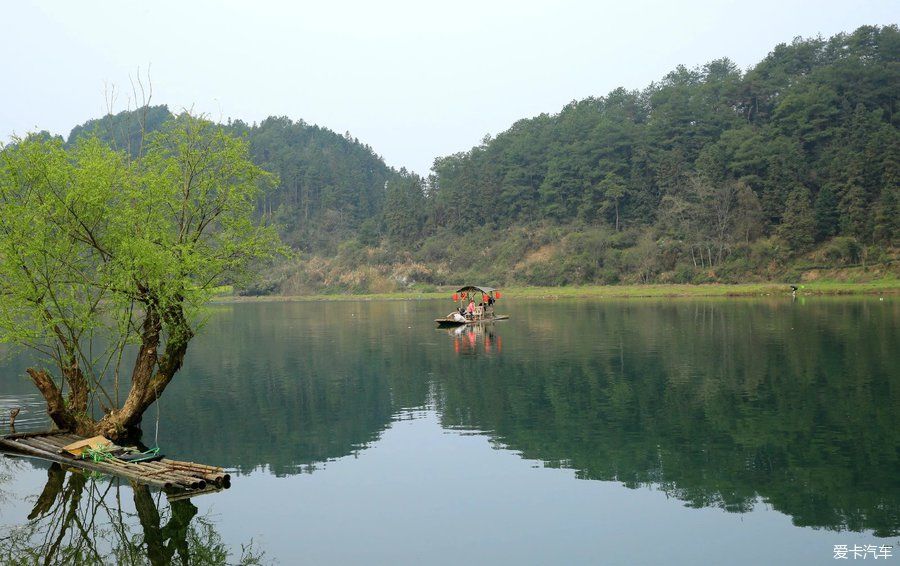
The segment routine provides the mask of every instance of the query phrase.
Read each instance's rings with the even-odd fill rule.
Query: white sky
[[[73,126],[106,113],[105,88],[113,84],[120,92],[114,111],[127,109],[131,78],[150,67],[154,104],[167,103],[173,111],[188,107],[216,119],[239,118],[251,123],[278,114],[351,134],[373,147],[390,165],[427,173],[435,157],[470,149],[488,133],[496,135],[521,118],[556,112],[570,100],[602,95],[619,86],[643,88],[680,64],[695,66],[726,55],[745,69],[762,59],[776,44],[799,36],[830,35],[866,24],[886,25],[900,21],[900,2],[893,0],[617,1],[578,2],[389,0],[293,2],[256,1],[44,1],[12,0],[0,6],[0,140],[42,128],[66,136]]]

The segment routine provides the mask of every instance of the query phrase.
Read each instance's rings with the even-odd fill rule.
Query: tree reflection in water
[[[241,564],[260,564],[264,553],[254,550],[252,543],[242,547],[240,557],[232,556],[208,517],[198,516],[198,508],[187,498],[180,498],[172,492],[170,499],[161,492],[152,492],[147,486],[112,478],[99,478],[74,470],[68,471],[58,464],[52,464],[47,471],[47,481],[28,516],[28,522],[14,527],[0,539],[0,562],[7,564],[117,564],[121,565],[224,564],[236,561]],[[130,492],[133,506],[127,505]]]
[[[630,488],[657,488],[691,506],[747,512],[763,504],[789,516],[797,526],[871,532],[882,538],[900,533],[900,386],[896,343],[900,343],[900,302],[864,299],[760,300],[520,302],[514,322],[485,327],[495,335],[474,335],[474,350],[467,329],[448,335],[431,327],[430,304],[404,303],[241,304],[224,307],[211,320],[184,370],[191,379],[176,384],[165,404],[161,443],[170,451],[203,462],[223,462],[241,474],[260,469],[279,477],[321,469],[320,463],[357,453],[374,443],[402,410],[433,406],[444,428],[482,431],[494,443],[551,467],[570,467],[580,479],[618,482]],[[7,380],[3,391],[15,393],[16,381]],[[483,354],[490,337],[492,354]]]

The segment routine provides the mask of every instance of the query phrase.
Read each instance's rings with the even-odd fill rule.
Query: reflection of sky
[[[336,564],[455,564],[488,563],[542,564],[565,563],[653,564],[737,563],[742,564],[822,564],[832,559],[833,544],[885,544],[870,536],[790,527],[790,518],[763,505],[746,514],[731,514],[718,509],[691,509],[655,490],[630,490],[615,482],[573,481],[574,470],[542,468],[541,462],[523,460],[513,451],[493,448],[484,436],[441,429],[436,413],[428,411],[421,418],[394,422],[379,441],[357,455],[324,464],[322,472],[277,478],[261,471],[240,478],[230,491],[193,500],[203,514],[211,510],[224,541],[254,539],[270,557],[285,563]]]
[[[47,479],[46,471],[50,464],[36,460],[21,458],[9,458],[0,454],[0,538],[9,525],[24,523],[38,496],[43,489]]]
[[[253,539],[255,548],[281,563],[414,564],[515,563],[519,564],[584,563],[637,564],[758,564],[769,563],[820,564],[832,559],[833,544],[891,544],[867,535],[791,527],[790,518],[761,504],[745,515],[712,508],[692,509],[654,489],[628,489],[616,482],[573,481],[575,470],[543,468],[541,462],[523,459],[514,451],[495,447],[482,434],[442,429],[435,411],[405,412],[403,420],[395,420],[379,440],[357,454],[322,464],[320,472],[278,478],[262,470],[239,478],[230,490],[193,499],[201,516],[209,515],[223,540],[234,544]],[[1,489],[27,499],[13,498],[0,506],[0,533],[10,524],[22,522],[45,485],[45,466],[16,465],[17,472]],[[123,499],[131,501],[127,487]]]

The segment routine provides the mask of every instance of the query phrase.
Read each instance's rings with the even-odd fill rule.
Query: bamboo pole
[[[177,468],[175,469],[197,475],[197,477],[202,477],[204,480],[212,482],[217,484],[230,483],[230,475],[226,474],[211,474],[193,471],[183,470]]]
[[[45,436],[55,436],[59,435],[68,434],[69,431],[65,430],[61,430],[59,431],[28,432],[5,435],[3,438],[7,440],[16,440],[26,438]]]
[[[190,462],[184,461],[179,461],[163,458],[160,461],[164,463],[201,469],[207,470],[211,472],[223,472],[224,468]]]
[[[148,474],[170,477],[181,480],[180,483],[186,483],[191,489],[201,489],[206,487],[206,482],[203,478],[179,472],[156,462],[143,462],[132,464],[146,469]]]
[[[188,489],[197,489],[200,485],[202,481],[197,478],[175,473],[168,469],[136,464],[130,465],[140,469],[140,473],[169,480]],[[206,482],[202,482],[204,486]]]
[[[13,437],[0,437],[0,445],[14,451],[75,467],[107,474],[117,475],[158,487],[177,487],[191,491],[208,488],[212,484],[217,488],[230,488],[230,474],[225,473],[223,468],[190,462],[163,459],[152,462],[126,462],[114,458],[100,462],[74,458],[63,451],[63,447],[82,438],[66,431],[46,433],[22,433]]]
[[[186,468],[175,466],[173,466],[174,469],[191,473],[196,474],[206,480],[218,484],[223,484],[230,483],[230,474],[222,473],[211,473],[191,468]]]
[[[54,454],[59,454],[63,451],[61,447],[51,443],[39,438],[31,438],[27,440],[27,445],[34,446],[38,448],[46,450]],[[18,444],[22,444],[22,442],[18,442]]]
[[[44,450],[22,443],[10,441],[4,441],[0,438],[0,445],[9,447],[10,449],[27,455],[44,459],[79,468],[111,475],[118,475],[160,488],[172,487],[172,483],[136,474],[129,471],[100,463],[91,462],[83,460],[77,460],[56,454],[50,453]]]
[[[218,483],[230,483],[230,474],[225,473],[220,469],[216,472],[210,472],[205,469],[186,466],[164,461],[162,462],[169,465],[174,469],[192,473],[204,478],[204,479]]]

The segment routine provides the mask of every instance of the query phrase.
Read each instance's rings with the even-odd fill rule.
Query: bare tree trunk
[[[48,414],[56,426],[86,436],[100,434],[112,440],[118,440],[128,436],[140,425],[143,413],[159,398],[174,376],[181,368],[193,333],[180,305],[170,307],[161,314],[156,306],[148,304],[142,325],[141,342],[132,373],[131,388],[122,407],[109,409],[100,421],[94,421],[88,414],[89,389],[87,381],[73,356],[68,365],[63,367],[65,382],[69,384],[70,390],[68,401],[64,399],[61,389],[47,371],[29,367],[27,372],[47,403]],[[158,352],[164,328],[168,334],[163,355]]]
[[[163,323],[155,309],[149,308],[142,329],[142,342],[132,375],[132,385],[122,409],[109,412],[97,425],[97,431],[108,438],[115,439],[127,435],[141,423],[143,413],[158,399],[173,377],[182,366],[189,342],[193,334],[180,306],[176,306],[167,310],[163,315],[169,335],[166,341],[165,350],[162,356],[158,356],[158,350]]]
[[[88,384],[73,355],[68,365],[63,368],[63,377],[70,389],[68,400],[64,399],[61,389],[57,385],[53,378],[45,369],[27,368],[27,373],[45,400],[48,414],[53,422],[58,428],[72,431],[78,434],[89,434],[93,432],[93,421],[88,415],[88,409],[89,389]]]
[[[75,430],[77,427],[77,423],[73,415],[67,410],[66,405],[61,392],[52,378],[46,370],[40,370],[33,368],[27,368],[27,373],[46,401],[48,414],[56,426],[62,429]]]
[[[140,410],[150,380],[158,362],[158,350],[162,328],[162,322],[155,306],[150,305],[147,309],[142,327],[141,338],[141,345],[132,371],[131,388],[127,397],[121,409],[112,412],[103,419],[123,429],[127,426],[124,421],[133,421],[136,411]]]
[[[73,354],[69,356],[69,362],[62,370],[64,379],[69,386],[68,409],[73,414],[86,414],[88,409],[89,389],[88,383],[81,369],[78,364],[76,356]]]

